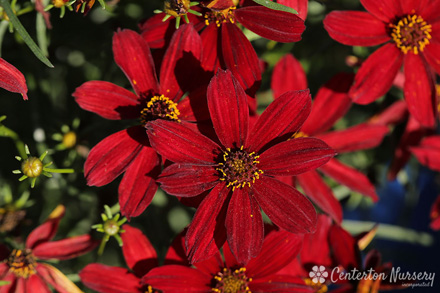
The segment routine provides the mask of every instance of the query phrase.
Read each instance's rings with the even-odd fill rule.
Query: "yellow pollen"
[[[318,283],[313,282],[312,279],[308,278],[307,278],[303,280],[306,284],[307,285],[313,288],[314,291],[312,292],[320,293],[324,293],[328,291],[328,287],[324,284]]]
[[[9,271],[15,274],[16,277],[21,278],[27,278],[31,275],[36,273],[36,268],[35,270],[36,262],[34,255],[33,257],[32,251],[28,249],[20,250],[14,249],[8,258],[7,263],[9,267]]]
[[[215,288],[210,289],[212,292],[223,293],[251,293],[251,292],[247,284],[253,280],[247,277],[245,273],[246,272],[246,268],[237,269],[233,271],[225,267],[221,272],[218,272],[214,279],[216,284]]]
[[[148,103],[147,103],[145,108],[141,112],[141,124],[145,124],[149,121],[155,119],[162,119],[171,120],[175,121],[180,122],[179,116],[180,112],[177,107],[177,103],[175,103],[171,100],[163,95],[159,95],[161,96],[156,96],[152,97]]]
[[[220,27],[222,23],[230,22],[231,23],[235,23],[234,11],[236,8],[236,6],[232,6],[223,10],[212,10],[206,13],[205,13],[204,17],[205,19],[205,23],[207,26],[211,23],[215,23],[217,27]]]
[[[426,23],[422,17],[418,15],[407,15],[402,18],[393,24],[389,24],[390,30],[390,35],[393,40],[398,48],[405,54],[411,52],[416,55],[423,51],[426,45],[430,44],[431,34],[432,30],[432,26]]]
[[[296,138],[307,137],[309,136],[305,133],[301,131],[296,132],[295,134],[293,134],[291,138]]]

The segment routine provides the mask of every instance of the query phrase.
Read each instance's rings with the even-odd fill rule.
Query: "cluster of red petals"
[[[0,244],[0,280],[9,282],[9,284],[0,287],[0,292],[4,293],[39,292],[49,292],[49,285],[59,292],[65,292],[80,293],[81,291],[64,275],[57,269],[51,265],[38,261],[41,260],[65,260],[77,257],[94,249],[100,243],[91,238],[90,235],[81,235],[55,241],[51,241],[54,237],[57,231],[60,221],[64,215],[65,207],[59,206],[51,213],[46,221],[32,231],[26,239],[25,246],[26,253],[35,261],[29,269],[33,272],[26,276],[20,276],[16,274],[9,264],[10,250],[5,246]]]
[[[121,174],[126,172],[119,186],[119,202],[122,214],[128,217],[139,216],[150,203],[157,189],[156,179],[160,172],[161,161],[156,151],[151,148],[141,120],[141,112],[153,96],[164,96],[175,103],[180,114],[178,118],[181,122],[207,119],[206,100],[205,91],[197,88],[196,83],[202,80],[195,75],[201,56],[202,44],[198,34],[191,25],[183,25],[173,36],[171,43],[163,59],[160,69],[160,85],[157,79],[155,65],[148,45],[139,34],[130,30],[122,30],[115,33],[113,40],[113,50],[115,61],[125,74],[133,87],[135,93],[117,85],[103,81],[89,81],[77,88],[73,95],[81,108],[95,113],[107,119],[115,120],[126,119],[138,119],[137,125],[110,135],[93,148],[87,158],[84,168],[88,185],[101,186],[108,184]],[[189,96],[181,99],[185,92],[190,92]],[[187,74],[192,71],[192,75]]]
[[[233,292],[310,292],[310,288],[306,286],[301,278],[292,275],[276,274],[293,260],[298,254],[301,248],[302,236],[283,231],[277,231],[273,230],[267,234],[264,240],[260,254],[245,266],[235,258],[228,244],[225,244],[223,248],[224,260],[219,252],[210,258],[202,262],[195,264],[195,268],[182,265],[167,265],[153,269],[143,278],[143,282],[150,284],[154,287],[166,292],[174,293],[181,292],[215,292],[216,285],[220,280],[215,278],[227,271],[238,271],[245,275],[244,279],[249,291],[242,290]],[[216,291],[219,292],[232,292],[230,291]]]
[[[249,124],[249,111],[244,90],[229,71],[219,71],[209,84],[207,94],[209,111],[218,142],[212,140],[182,125],[163,120],[150,122],[147,126],[147,132],[152,146],[165,158],[175,163],[164,169],[159,180],[162,189],[170,194],[182,197],[194,197],[204,192],[208,192],[199,206],[186,236],[186,246],[191,262],[197,262],[212,256],[222,246],[226,239],[234,255],[240,263],[247,263],[249,259],[258,255],[263,241],[263,224],[260,208],[267,214],[274,224],[288,231],[299,233],[313,232],[316,224],[316,213],[312,204],[294,188],[277,180],[274,176],[298,175],[321,166],[334,156],[335,152],[322,141],[314,138],[298,138],[287,140],[298,131],[310,112],[311,98],[308,90],[287,92],[272,103],[261,115],[252,128]],[[257,168],[262,172],[254,181],[239,187],[233,187],[229,182],[222,180],[218,170],[219,160],[228,149],[241,149],[248,153],[259,155]]]
[[[28,100],[27,93],[28,89],[27,87],[25,78],[21,72],[15,67],[6,61],[2,58],[0,58],[0,87],[12,92],[19,93],[22,95],[24,100]]]
[[[433,72],[440,73],[440,20],[437,16],[440,12],[440,1],[423,1],[374,0],[360,0],[367,12],[355,11],[334,11],[328,14],[324,21],[324,26],[331,37],[337,41],[347,45],[360,46],[373,46],[385,44],[378,49],[363,63],[355,77],[354,83],[349,93],[356,103],[367,104],[377,99],[388,91],[403,64],[405,77],[404,88],[404,93],[408,106],[409,112],[423,125],[429,127],[433,126],[437,115],[435,98],[434,77]],[[412,50],[405,52],[398,47],[393,39],[391,29],[400,19],[411,16],[421,17],[431,28],[429,42],[416,52]]]
[[[331,127],[347,113],[353,103],[347,94],[353,81],[353,74],[339,73],[318,90],[311,109],[311,113],[300,130],[301,136],[314,136],[324,141],[338,153],[345,153],[372,148],[378,146],[389,131],[385,123],[378,121],[374,124],[365,122],[341,131],[332,131]],[[317,172],[314,170],[297,176],[296,180],[304,190],[307,196],[325,212],[338,222],[342,222],[342,207],[334,196],[331,190]],[[276,99],[287,91],[304,89],[308,87],[305,73],[300,64],[292,55],[288,54],[279,61],[274,68],[272,79],[272,89]],[[327,163],[319,168],[321,172],[353,190],[361,193],[369,197],[374,201],[379,200],[374,187],[367,177],[357,170],[342,163],[336,159],[332,159]]]

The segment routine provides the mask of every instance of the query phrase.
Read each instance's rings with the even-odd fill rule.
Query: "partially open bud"
[[[26,159],[25,159],[22,163],[21,169],[23,174],[30,178],[34,178],[40,176],[42,173],[43,169],[43,165],[42,161],[38,158],[34,157],[30,157]]]

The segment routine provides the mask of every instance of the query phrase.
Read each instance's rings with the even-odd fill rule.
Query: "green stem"
[[[4,36],[7,29],[8,29],[9,23],[8,21],[4,20],[0,22],[0,58],[1,56],[1,49],[3,41]]]
[[[52,173],[75,173],[75,170],[73,169],[57,169],[47,168],[43,168],[44,171]]]

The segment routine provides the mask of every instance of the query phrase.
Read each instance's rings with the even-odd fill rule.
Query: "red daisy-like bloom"
[[[137,216],[144,211],[151,201],[157,189],[155,178],[160,174],[160,159],[155,150],[151,149],[144,127],[147,122],[157,119],[169,120],[176,124],[180,122],[209,119],[206,106],[206,84],[201,89],[196,86],[203,79],[197,78],[197,65],[201,55],[201,41],[198,34],[191,25],[183,25],[175,34],[163,60],[160,72],[160,86],[157,79],[155,68],[149,47],[138,33],[128,30],[123,30],[115,33],[113,40],[113,50],[116,63],[122,69],[132,85],[135,93],[114,84],[103,81],[89,81],[77,88],[73,95],[81,108],[95,113],[105,118],[114,120],[125,119],[138,119],[138,125],[118,132],[106,138],[93,148],[87,158],[84,168],[88,185],[101,186],[109,183],[125,171],[125,174],[119,186],[119,200],[122,214],[128,217]],[[185,92],[190,92],[189,96],[181,99]]]
[[[310,290],[300,278],[284,275],[276,275],[277,272],[290,262],[299,252],[301,245],[302,237],[285,231],[272,231],[265,237],[261,252],[258,256],[250,261],[247,265],[243,265],[235,259],[227,243],[223,246],[224,260],[218,251],[214,256],[203,262],[195,265],[196,268],[179,265],[168,265],[156,268],[150,271],[142,280],[145,284],[150,284],[154,287],[170,293],[178,292],[221,293],[234,292],[238,293],[277,292],[310,292]]]
[[[371,148],[378,145],[389,130],[387,126],[379,124],[364,123],[339,131],[331,131],[330,129],[349,109],[352,103],[348,95],[348,91],[353,80],[353,75],[342,73],[335,76],[320,89],[315,96],[310,115],[304,123],[299,132],[294,135],[300,137],[314,136],[322,140],[339,153],[344,153]],[[304,190],[306,195],[324,211],[330,215],[338,222],[342,222],[342,208],[332,192],[316,170],[312,170],[294,177]],[[300,64],[290,53],[281,59],[274,68],[272,80],[272,89],[276,100],[283,94],[288,91],[307,88],[307,81],[306,76]],[[340,183],[377,201],[378,197],[373,185],[365,175],[335,159],[331,159],[328,163],[317,169],[321,172]]]
[[[138,229],[125,224],[122,228],[126,231],[120,234],[123,242],[122,249],[125,261],[129,269],[119,267],[109,266],[97,263],[93,263],[88,265],[79,273],[82,283],[89,288],[102,293],[159,293],[161,292],[150,285],[141,283],[141,279],[144,275],[148,275],[149,271],[158,266],[158,261],[156,251],[146,236]],[[177,258],[174,252],[177,248],[167,254],[166,259],[171,258],[177,263],[185,264],[185,260]]]
[[[386,93],[390,88],[397,73],[403,64],[405,73],[404,93],[408,106],[409,112],[423,125],[429,127],[435,125],[436,108],[433,70],[440,74],[440,19],[438,15],[440,11],[440,1],[414,0],[403,1],[393,0],[360,0],[368,12],[352,11],[334,11],[327,15],[324,21],[324,25],[330,36],[337,41],[347,45],[360,46],[373,46],[388,42],[377,50],[361,65],[349,94],[356,103],[367,104],[375,100]]]
[[[193,197],[211,189],[199,206],[186,236],[186,245],[191,262],[197,262],[212,256],[227,239],[230,247],[239,262],[244,264],[259,253],[263,239],[263,224],[260,207],[276,225],[290,232],[303,233],[314,231],[316,221],[316,213],[312,204],[297,190],[277,180],[274,176],[296,175],[316,168],[327,162],[336,153],[321,140],[313,138],[300,138],[288,140],[301,126],[310,112],[311,97],[308,91],[288,92],[271,104],[262,114],[252,129],[249,129],[249,112],[244,91],[230,71],[219,71],[208,86],[208,105],[214,128],[220,144],[182,125],[163,120],[150,122],[147,126],[147,132],[153,147],[164,157],[175,163],[164,169],[159,180],[163,190],[170,194],[183,197]]]
[[[206,70],[216,72],[218,68],[229,69],[239,81],[241,85],[250,96],[254,95],[261,82],[261,71],[257,54],[247,38],[236,24],[240,23],[246,28],[265,38],[281,42],[296,42],[301,39],[301,35],[305,28],[304,21],[297,15],[287,12],[269,9],[252,1],[242,0],[216,0],[214,1],[202,1],[202,8],[198,9],[203,15],[199,18],[189,14],[196,28],[202,30],[201,35],[204,51],[202,65]],[[174,29],[174,22],[161,23],[165,14],[160,14],[151,18],[141,25],[142,35],[152,47],[163,47],[166,43],[166,39]],[[304,5],[301,1],[301,8],[304,12]],[[251,105],[255,105],[254,101]]]
[[[9,63],[2,58],[0,58],[0,88],[3,88],[11,92],[20,93],[23,97],[24,101],[28,99],[27,94],[28,89],[26,83],[25,77],[23,75],[19,70]]]
[[[50,292],[48,284],[53,287],[57,292],[81,293],[82,291],[75,285],[61,272],[51,265],[38,261],[41,260],[52,260],[50,259],[63,260],[70,259],[89,252],[97,246],[100,242],[91,239],[90,235],[81,235],[55,241],[51,241],[55,235],[60,221],[64,215],[65,210],[64,206],[58,206],[49,216],[45,222],[33,230],[27,238],[24,249],[14,249],[11,253],[5,245],[0,245],[0,280],[7,281],[11,283],[0,287],[0,293]]]

